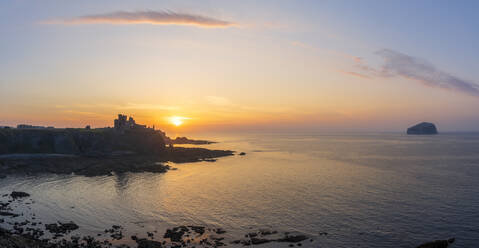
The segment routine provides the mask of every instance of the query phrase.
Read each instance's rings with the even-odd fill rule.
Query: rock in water
[[[426,243],[419,246],[416,248],[447,248],[449,245],[455,241],[455,238],[450,238],[452,239],[444,240],[438,240],[431,242]]]
[[[60,223],[60,221],[57,225],[57,223],[49,224],[45,224],[45,229],[55,234],[65,234],[70,232],[79,228],[79,226],[72,222],[68,223]]]
[[[420,123],[407,129],[407,134],[412,135],[429,135],[436,134],[438,133],[436,127],[433,123],[423,122],[421,123]]]
[[[28,197],[31,195],[29,194],[24,192],[18,191],[14,191],[9,195],[14,199]]]

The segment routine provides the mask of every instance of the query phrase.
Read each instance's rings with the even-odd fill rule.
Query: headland
[[[210,144],[212,141],[192,140],[185,137],[172,139],[167,136],[165,132],[136,123],[131,116],[128,120],[126,115],[119,114],[118,119],[114,119],[114,127],[92,129],[89,125],[84,128],[58,128],[27,125],[19,125],[15,128],[0,128],[0,175],[15,173],[50,173],[90,175],[104,175],[114,172],[165,172],[170,168],[162,162],[183,162],[210,161],[214,158],[233,155],[234,151],[224,150],[213,150],[196,147],[175,147],[174,144]]]

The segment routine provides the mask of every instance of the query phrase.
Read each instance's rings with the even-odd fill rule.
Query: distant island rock
[[[407,134],[410,135],[433,135],[438,133],[436,127],[433,123],[426,122],[422,122],[407,129]]]

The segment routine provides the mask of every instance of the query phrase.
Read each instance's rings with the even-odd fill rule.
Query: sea
[[[242,237],[252,230],[266,229],[307,234],[314,241],[303,242],[302,247],[405,247],[415,247],[422,243],[438,239],[456,238],[454,247],[479,247],[479,133],[443,133],[431,136],[411,135],[400,133],[271,133],[242,133],[191,137],[213,140],[219,143],[200,146],[215,149],[228,149],[247,154],[219,158],[216,162],[168,163],[175,169],[163,174],[147,173],[130,173],[96,177],[48,174],[25,176],[10,175],[0,180],[0,195],[16,190],[31,193],[32,203],[20,209],[44,223],[73,221],[81,227],[75,233],[94,236],[113,225],[122,225],[125,236],[133,235],[146,236],[146,232],[155,230],[161,233],[168,228],[183,225],[199,225],[224,228],[227,240]],[[254,247],[289,247],[282,243],[270,243]],[[7,227],[8,223],[1,223],[0,226]]]

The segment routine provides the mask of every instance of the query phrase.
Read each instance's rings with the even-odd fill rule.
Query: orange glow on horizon
[[[179,116],[172,116],[167,119],[169,119],[169,123],[170,123],[177,127],[181,126],[184,122],[184,120],[186,120],[190,118]]]

